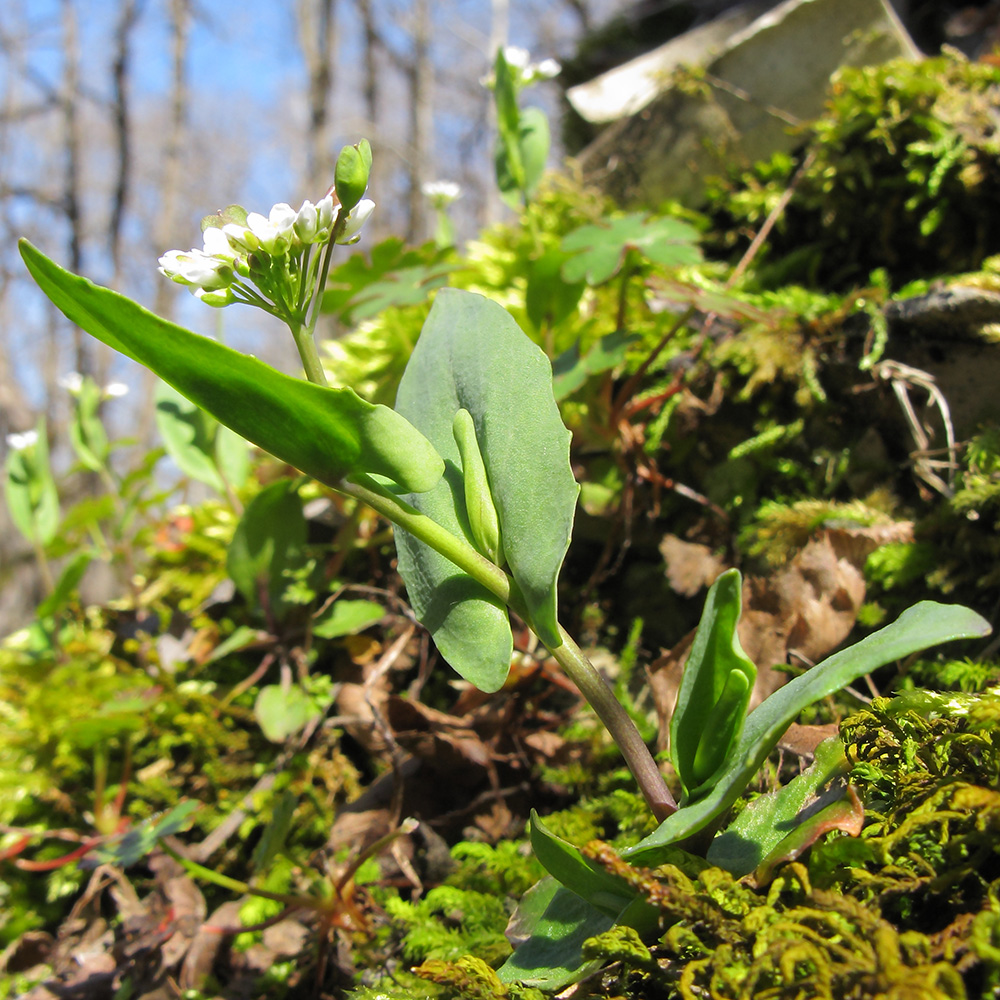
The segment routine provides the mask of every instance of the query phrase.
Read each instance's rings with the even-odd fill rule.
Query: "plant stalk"
[[[578,688],[604,724],[617,744],[651,811],[660,823],[677,810],[677,805],[635,725],[604,679],[566,631],[560,625],[561,645],[549,649],[568,677]],[[358,476],[355,481],[343,480],[336,485],[336,489],[365,503],[455,564],[502,600],[530,625],[531,619],[516,584],[507,573],[484,557],[472,546],[378,486],[376,482],[364,476]]]
[[[287,322],[300,356],[306,376],[309,381],[322,386],[328,386],[328,382],[320,361],[311,328],[304,329],[301,323]]]
[[[677,810],[678,806],[636,726],[605,680],[562,626],[559,627],[563,643],[550,651],[567,676],[579,689],[606,727],[619,748],[649,807],[658,822],[662,822]]]

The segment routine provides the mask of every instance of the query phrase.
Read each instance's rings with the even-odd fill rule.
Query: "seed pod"
[[[462,459],[465,499],[467,512],[474,542],[479,551],[497,565],[503,564],[499,518],[493,500],[485,467],[478,443],[473,418],[467,410],[461,409],[456,413],[453,423],[453,433]]]

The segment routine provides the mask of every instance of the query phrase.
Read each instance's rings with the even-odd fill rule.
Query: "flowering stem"
[[[604,724],[619,748],[651,811],[659,822],[677,810],[677,805],[633,721],[615,697],[609,685],[566,631],[560,626],[561,645],[548,649],[569,678],[578,688]],[[441,554],[503,601],[530,626],[531,617],[518,587],[510,575],[480,554],[474,547],[385,490],[367,476],[357,476],[355,480],[341,480],[334,488],[365,503],[422,542]]]
[[[330,238],[322,253],[322,262],[319,277],[317,281],[307,330],[311,343],[321,308],[323,294],[328,274],[334,245],[339,226],[342,231],[343,227],[338,219]]]
[[[287,322],[300,356],[307,379],[312,382],[322,386],[328,386],[328,382],[320,361],[311,328],[303,329],[301,323],[288,319]]]

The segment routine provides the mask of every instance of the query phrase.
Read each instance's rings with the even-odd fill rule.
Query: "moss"
[[[835,78],[824,113],[814,122],[800,158],[782,155],[717,185],[710,196],[719,230],[718,248],[739,248],[762,223],[801,165],[802,171],[789,204],[770,237],[765,259],[772,273],[757,259],[757,277],[776,284],[797,281],[831,289],[863,284],[874,269],[884,267],[894,288],[921,277],[979,268],[983,260],[1000,249],[991,207],[1000,191],[995,122],[1000,74],[993,66],[950,55],[918,62],[900,60],[877,66],[842,69]]]

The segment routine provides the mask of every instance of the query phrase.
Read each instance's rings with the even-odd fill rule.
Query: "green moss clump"
[[[799,158],[781,154],[717,186],[709,195],[719,233],[719,249],[744,249],[744,236],[757,230],[800,166],[802,170],[789,205],[769,238],[768,259],[775,284],[796,281],[833,290],[864,283],[875,268],[886,268],[894,288],[918,278],[979,268],[984,258],[1000,250],[1000,233],[992,223],[994,205],[1000,192],[1000,149],[995,122],[1000,98],[1000,72],[993,66],[950,55],[921,61],[900,60],[877,66],[842,69],[835,79],[825,111],[815,123]],[[757,263],[760,278],[768,279]]]

